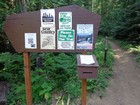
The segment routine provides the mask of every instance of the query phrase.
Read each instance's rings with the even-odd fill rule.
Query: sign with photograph
[[[54,26],[55,24],[55,9],[42,9],[40,10],[41,14],[41,26],[43,27],[50,26]]]
[[[36,49],[37,48],[37,44],[36,33],[24,33],[25,41],[25,48],[28,49]]]
[[[58,30],[57,35],[58,33],[57,37],[57,41],[58,47],[57,45],[58,49],[63,49],[66,50],[64,49],[69,50],[74,50],[74,45],[75,35],[74,37],[75,33],[74,35],[74,30]]]
[[[92,49],[93,47],[93,24],[77,24],[77,31],[76,38],[77,36],[76,45],[76,49],[83,49],[81,50],[86,49],[84,50],[88,49]]]
[[[41,44],[41,49],[55,49],[56,48],[55,45],[55,26],[51,26],[53,27],[40,27],[40,36],[41,42],[40,40]]]
[[[59,29],[62,30],[71,30],[72,28],[72,12],[59,12]]]

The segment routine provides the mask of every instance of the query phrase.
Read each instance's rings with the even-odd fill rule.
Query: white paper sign
[[[41,49],[55,49],[56,48],[55,45],[55,26],[51,26],[53,27],[40,27],[40,36],[41,42],[40,40],[41,44]]]
[[[92,49],[93,47],[93,24],[77,24],[77,32],[76,37],[77,35],[76,48],[79,49]]]
[[[80,55],[81,64],[94,64],[95,62],[92,55]]]
[[[37,47],[36,33],[26,33],[24,34],[25,40],[25,48],[28,49],[36,49]]]
[[[48,26],[46,27],[50,26],[54,26],[55,24],[55,9],[42,9],[40,10],[41,14],[41,26],[43,27],[45,27]]]
[[[62,30],[71,30],[72,28],[72,12],[59,12],[59,29]]]

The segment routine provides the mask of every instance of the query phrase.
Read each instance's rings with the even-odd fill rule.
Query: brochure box
[[[78,77],[81,79],[93,78],[97,78],[98,69],[99,65],[96,59],[95,55],[92,55],[93,59],[94,59],[94,63],[92,64],[82,64],[81,62],[81,58],[79,54],[77,56],[77,64],[78,68],[77,66],[78,70]]]

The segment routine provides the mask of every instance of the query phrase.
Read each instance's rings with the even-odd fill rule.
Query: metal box
[[[93,78],[97,78],[98,69],[99,65],[96,59],[95,55],[92,55],[93,59],[94,59],[95,63],[91,64],[81,64],[81,61],[79,53],[77,56],[77,60],[78,72],[78,77],[81,79]]]

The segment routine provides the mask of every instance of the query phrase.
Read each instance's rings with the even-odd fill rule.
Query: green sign
[[[71,16],[67,16],[68,13],[60,13],[60,22],[61,22],[65,23],[63,22],[67,23],[71,22]]]
[[[75,38],[74,40],[75,37],[74,30],[58,30],[57,35],[58,33],[57,40],[58,38],[57,42],[58,40],[57,47],[58,49],[69,50],[74,50],[74,46]]]
[[[58,41],[74,41],[74,30],[58,30]]]

